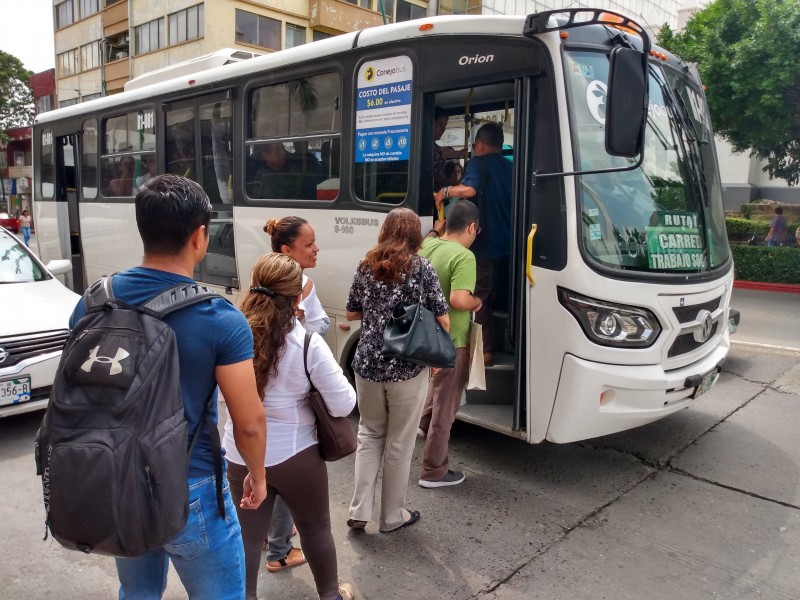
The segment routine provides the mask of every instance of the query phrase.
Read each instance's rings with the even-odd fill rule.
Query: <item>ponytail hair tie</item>
[[[250,290],[252,292],[266,295],[270,297],[274,297],[276,295],[275,292],[268,288],[261,286],[256,287],[251,287]]]

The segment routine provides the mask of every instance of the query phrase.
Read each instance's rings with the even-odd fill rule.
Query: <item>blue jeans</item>
[[[31,228],[29,227],[21,227],[22,231],[25,245],[28,246],[29,244],[29,240],[31,236]]]
[[[243,600],[245,596],[245,567],[243,546],[237,512],[232,500],[227,480],[224,484],[223,493],[225,501],[226,519],[220,518],[217,506],[215,477],[189,478],[189,516],[185,528],[168,545],[136,558],[116,558],[116,564],[120,585],[119,600],[159,600],[166,589],[169,559],[171,560],[191,600]]]
[[[292,548],[292,532],[294,524],[291,514],[281,496],[277,496],[273,508],[271,520],[271,524],[268,537],[267,561],[274,561],[282,559],[288,555]]]

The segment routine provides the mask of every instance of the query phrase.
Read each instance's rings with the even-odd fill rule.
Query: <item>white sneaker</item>
[[[458,485],[462,483],[465,479],[464,473],[457,471],[449,470],[440,480],[434,481],[420,479],[418,483],[421,487],[428,488],[434,488]]]
[[[426,432],[420,428],[418,427],[416,435],[417,439],[425,440],[427,436]]]

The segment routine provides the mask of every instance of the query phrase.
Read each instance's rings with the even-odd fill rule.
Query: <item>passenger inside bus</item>
[[[109,188],[112,196],[131,196],[133,189],[134,169],[135,161],[134,156],[128,155],[121,158],[119,164],[119,171],[117,177],[110,181]]]
[[[289,199],[297,197],[297,180],[294,174],[293,161],[282,142],[272,142],[256,147],[251,159],[248,163],[248,193],[251,197],[260,198],[285,198]]]

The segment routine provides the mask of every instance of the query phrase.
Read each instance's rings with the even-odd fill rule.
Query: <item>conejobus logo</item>
[[[365,73],[365,77],[366,81],[371,81],[375,76],[375,72],[374,67],[370,66],[366,68]]]
[[[486,55],[481,55],[477,54],[473,56],[462,56],[457,63],[461,66],[479,64],[493,62],[494,58],[494,54]]]

